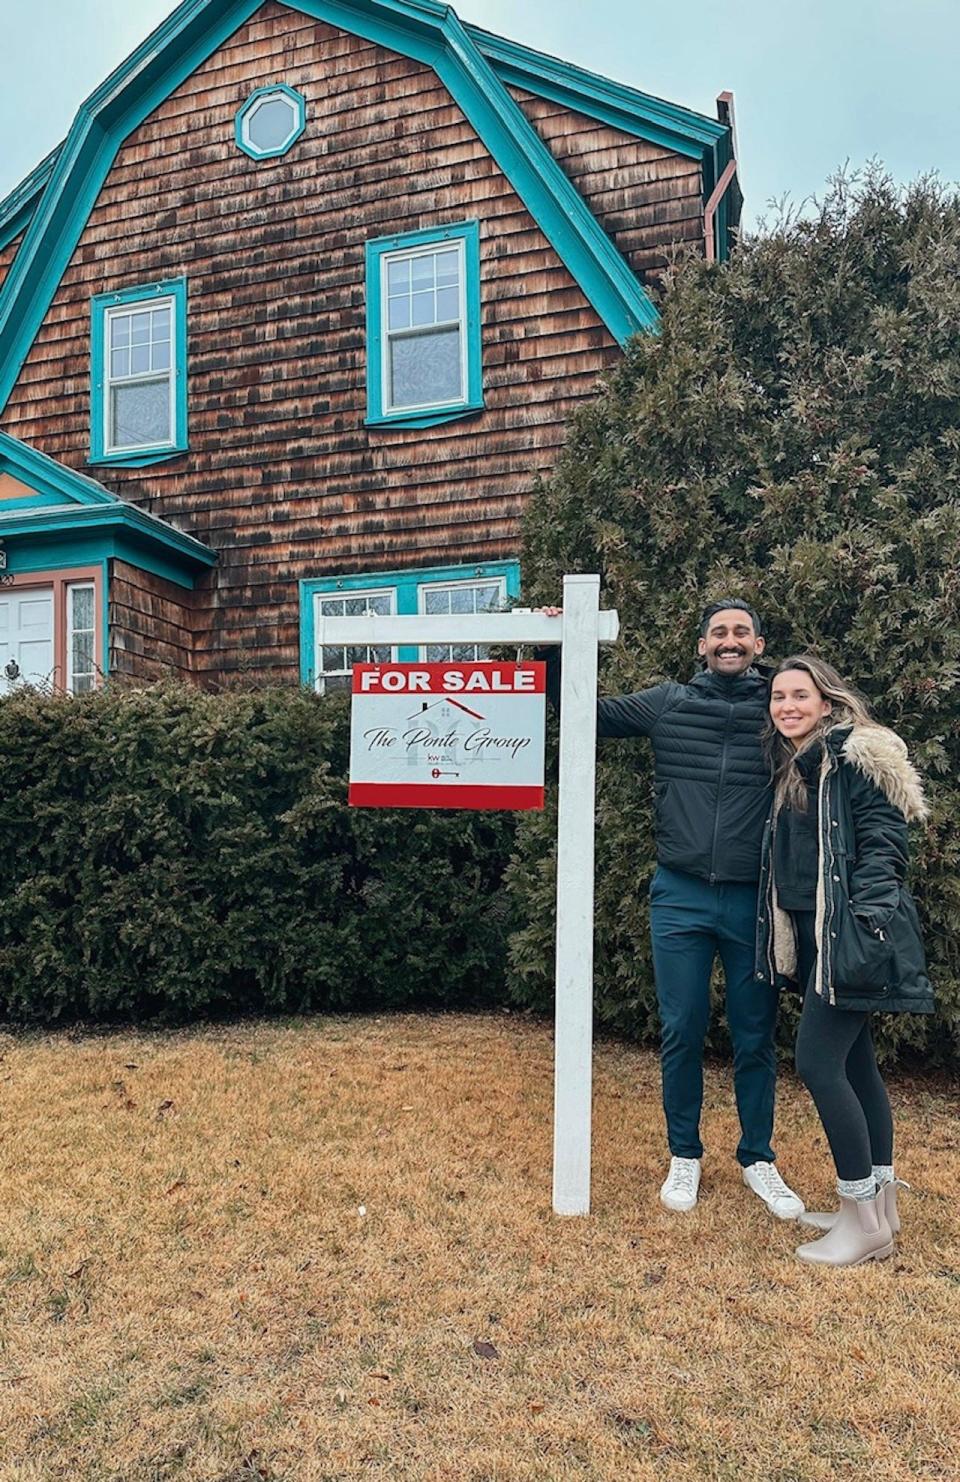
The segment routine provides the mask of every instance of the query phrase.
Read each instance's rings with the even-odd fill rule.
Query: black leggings
[[[792,912],[798,947],[800,980],[806,987],[795,1052],[796,1069],[814,1099],[841,1180],[859,1180],[870,1176],[873,1165],[892,1165],[893,1129],[889,1099],[877,1065],[871,1033],[869,1013],[835,1008],[817,994],[812,981],[817,958],[813,912]]]

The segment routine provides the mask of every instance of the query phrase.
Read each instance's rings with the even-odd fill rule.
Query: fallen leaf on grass
[[[171,1099],[166,1099],[158,1105],[156,1114],[159,1118],[165,1113],[175,1107],[175,1102]]]
[[[385,1381],[389,1381],[391,1377],[387,1372],[379,1371],[374,1371],[368,1376],[371,1378]]]
[[[661,1283],[665,1278],[666,1272],[666,1268],[658,1268],[645,1272],[643,1280],[645,1286],[650,1287]]]
[[[186,1179],[177,1179],[165,1190],[165,1194],[169,1195],[181,1189],[186,1187]]]
[[[532,1413],[537,1414],[542,1413],[545,1407],[544,1402],[534,1401],[529,1403],[529,1409]]]
[[[69,1279],[76,1280],[80,1278],[89,1263],[85,1261],[73,1271],[65,1273],[68,1280]]]
[[[500,1356],[496,1346],[487,1340],[479,1339],[474,1339],[472,1346],[474,1353],[485,1359],[492,1360],[499,1359]]]

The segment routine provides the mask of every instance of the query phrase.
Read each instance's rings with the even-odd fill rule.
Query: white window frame
[[[103,320],[103,449],[105,455],[132,454],[142,451],[175,447],[177,442],[176,415],[176,373],[179,349],[177,338],[177,304],[173,294],[127,302],[105,308]],[[114,378],[112,374],[112,322],[117,318],[132,315],[139,312],[150,312],[163,307],[168,308],[170,324],[170,363],[166,372],[148,372],[140,375]],[[160,383],[165,377],[168,385],[168,433],[166,437],[136,444],[115,444],[112,439],[112,403],[114,387]]]
[[[499,608],[489,610],[505,610],[507,597],[507,583],[505,574],[498,574],[485,577],[475,577],[419,583],[417,590],[418,614],[426,615],[426,599],[428,593],[483,586],[494,584],[499,588]],[[433,662],[486,662],[485,658],[478,656],[471,660],[456,660],[449,658]],[[427,645],[421,645],[418,651],[420,662],[427,662]],[[448,651],[457,645],[443,645]]]
[[[463,236],[450,239],[403,247],[380,255],[380,279],[381,403],[384,414],[409,413],[460,406],[469,396],[469,337],[467,319],[467,267],[466,244]],[[460,390],[457,395],[433,402],[394,404],[391,393],[392,342],[399,339],[426,338],[440,329],[453,327],[454,321],[444,321],[440,324],[391,331],[389,327],[389,298],[388,279],[389,263],[401,260],[443,253],[456,249],[458,256],[458,318],[456,323],[460,336]]]
[[[89,672],[93,682],[91,688],[96,689],[98,674],[96,651],[97,616],[96,611],[96,588],[93,582],[81,581],[68,584],[66,591],[66,648],[67,690],[71,695],[77,693],[75,686],[76,678],[87,678],[87,673],[77,676],[74,669],[74,659],[73,642],[75,634],[90,632],[93,638],[93,653],[92,668]],[[92,596],[93,619],[91,628],[77,629],[74,620],[74,596],[81,591],[89,591]]]
[[[397,612],[397,595],[395,587],[385,586],[381,588],[356,588],[313,593],[315,632],[319,632],[320,625],[319,620],[323,614],[322,605],[324,601],[339,601],[387,597],[389,601],[389,616],[395,616]],[[345,670],[324,671],[322,667],[323,648],[331,646],[321,644],[318,636],[314,643],[314,691],[319,694],[327,694],[326,679],[331,678],[350,680],[352,665],[348,665]],[[390,651],[390,662],[396,662],[397,649],[393,646]],[[376,662],[370,658],[369,646],[366,651],[367,656],[364,662]]]

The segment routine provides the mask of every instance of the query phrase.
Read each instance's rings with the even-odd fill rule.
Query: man
[[[805,1207],[778,1174],[771,1145],[776,1073],[774,1039],[777,993],[756,977],[754,963],[761,838],[770,802],[770,776],[759,742],[767,717],[767,684],[752,666],[765,649],[759,618],[749,603],[728,597],[707,607],[702,615],[698,651],[706,667],[687,684],[663,683],[634,695],[598,699],[598,736],[651,738],[655,763],[657,866],[650,888],[653,961],[662,1032],[662,1087],[671,1163],[659,1197],[670,1210],[687,1211],[697,1204],[703,1150],[699,1130],[703,1091],[703,1047],[709,1019],[709,986],[713,962],[719,953],[725,976],[727,1017],[734,1053],[734,1084],[742,1134],[736,1154],[745,1184],[780,1218],[795,1218]],[[548,693],[559,704],[559,656],[548,651]]]

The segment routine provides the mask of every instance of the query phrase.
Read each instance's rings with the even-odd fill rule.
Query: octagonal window
[[[302,95],[282,83],[255,90],[236,114],[236,142],[241,150],[254,159],[272,158],[284,154],[305,130],[306,106]]]

